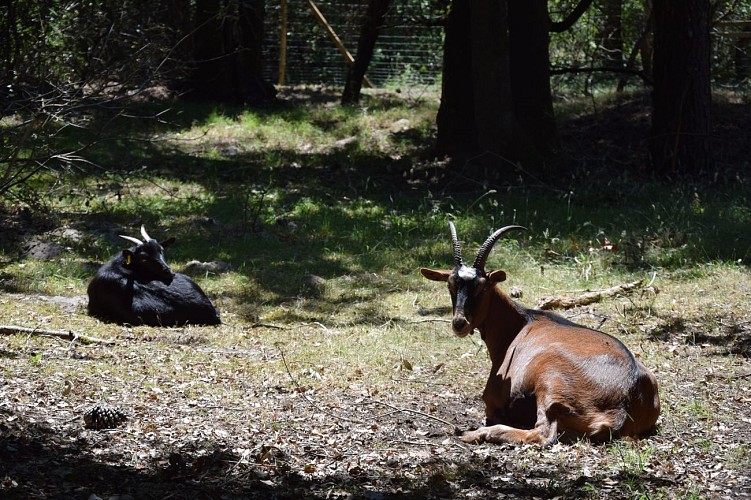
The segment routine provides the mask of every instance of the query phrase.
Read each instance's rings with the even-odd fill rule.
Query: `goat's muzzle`
[[[454,314],[452,321],[452,329],[456,336],[461,337],[461,338],[465,337],[471,333],[473,329],[470,323],[465,316],[463,311],[457,310]]]
[[[172,271],[169,267],[166,267],[166,268],[162,270],[161,277],[161,281],[163,281],[166,285],[170,285],[174,278],[176,273]]]

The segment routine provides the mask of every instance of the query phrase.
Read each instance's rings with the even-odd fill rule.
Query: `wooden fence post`
[[[312,0],[306,0],[307,3],[314,15],[326,31],[345,59],[350,65],[354,63],[354,58],[346,48],[341,40]],[[365,76],[363,82],[367,87],[372,88],[373,86]]]
[[[286,76],[286,63],[287,41],[287,0],[281,0],[280,19],[280,58],[278,72],[278,83],[281,87],[285,84]]]

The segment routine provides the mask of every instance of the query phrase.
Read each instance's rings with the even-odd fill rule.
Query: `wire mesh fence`
[[[426,22],[427,18],[433,14],[424,11],[418,3],[395,1],[386,15],[367,74],[368,79],[375,87],[395,87],[419,85],[433,85],[439,82],[442,65],[443,26]],[[288,0],[286,20],[286,63],[284,69],[284,85],[319,84],[340,85],[345,82],[349,65],[322,24],[314,15],[306,0]],[[351,55],[355,57],[362,20],[367,8],[368,0],[318,0],[315,5]],[[266,4],[264,43],[265,76],[268,81],[279,83],[281,51],[282,11],[280,1]]]
[[[376,87],[402,88],[419,85],[432,86],[440,82],[442,67],[443,25],[427,22],[438,15],[429,2],[394,0],[383,25],[367,75],[368,80]],[[283,83],[289,85],[310,84],[343,85],[349,65],[323,26],[313,13],[307,0],[287,0],[286,29],[286,60]],[[608,36],[603,12],[593,8],[570,30],[562,34],[553,34],[551,41],[551,63],[554,68],[599,67],[608,58],[604,40]],[[725,21],[712,27],[713,51],[712,68],[715,84],[730,85],[747,84],[750,71],[751,21]],[[361,24],[369,0],[311,0],[353,57],[356,53]],[[641,38],[648,27],[647,12],[632,6],[622,12],[622,66],[627,67],[630,53],[637,51],[632,69],[647,69],[643,58],[651,59],[651,37]],[[282,0],[266,3],[264,43],[265,79],[278,84],[281,56]],[[608,87],[625,76],[618,73],[589,73],[582,71],[554,77],[552,83],[556,90],[586,88],[595,80]],[[638,86],[643,82],[632,74],[629,80]],[[562,17],[563,13],[552,12],[554,18]]]

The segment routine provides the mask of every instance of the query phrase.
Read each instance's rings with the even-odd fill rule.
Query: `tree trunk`
[[[652,125],[649,141],[653,169],[657,174],[666,176],[709,173],[711,169],[710,133],[711,129],[710,112],[711,101],[710,74],[709,0],[654,0],[655,25],[654,46],[654,79]]]
[[[273,100],[276,94],[276,90],[273,85],[265,80],[262,75],[263,69],[263,56],[262,49],[264,34],[265,0],[239,0],[238,16],[239,20],[238,24],[240,29],[235,50],[236,56],[233,61],[233,67],[235,71],[235,86],[240,96],[245,102],[256,103],[263,103]]]
[[[201,99],[209,99],[216,90],[228,87],[228,78],[223,69],[222,58],[225,52],[221,27],[220,12],[222,0],[196,0],[195,7],[195,31],[193,35],[194,59],[194,68],[188,84],[192,88],[188,90],[190,97]]]
[[[647,78],[652,78],[653,76],[654,39],[654,12],[652,0],[644,0],[645,20],[645,26],[648,28],[645,33],[645,36],[641,37],[639,49],[642,66],[642,71]]]
[[[495,0],[473,0],[470,10],[471,42],[471,71],[470,75],[473,86],[473,105],[477,128],[476,133],[478,149],[480,153],[491,153],[490,157],[485,157],[483,162],[487,167],[498,163],[498,156],[515,158],[517,143],[511,138],[519,132],[514,115],[513,98],[510,79],[509,56],[509,41],[508,37],[506,3]]]
[[[367,10],[362,22],[356,56],[353,63],[349,68],[346,82],[341,101],[343,105],[355,104],[359,101],[364,77],[372,58],[379,31],[384,21],[385,15],[389,8],[392,0],[370,0]]]
[[[190,0],[160,0],[153,7],[157,10],[156,23],[161,26],[168,28],[167,32],[172,44],[168,58],[161,63],[159,69],[160,76],[166,75],[165,81],[172,84],[178,84],[185,81],[188,76],[193,53],[192,38],[190,34],[193,28],[193,20]]]
[[[521,27],[524,22],[531,22],[530,18],[518,19],[519,29],[512,33],[510,4],[520,1],[476,0],[472,2],[456,1],[452,3],[446,30],[444,50],[444,66],[441,103],[437,119],[438,131],[437,152],[456,158],[479,155],[478,160],[483,166],[507,168],[510,162],[522,161],[528,165],[538,163],[541,158],[539,144],[545,152],[550,149],[550,138],[555,136],[548,72],[547,29],[534,29],[535,23]],[[517,42],[526,46],[514,49],[514,33]],[[525,14],[527,10],[522,6],[516,10]]]
[[[188,83],[188,96],[195,99],[234,102],[260,103],[273,99],[275,90],[262,77],[261,45],[263,37],[263,28],[264,0],[230,0],[226,2],[222,0],[195,0],[195,31],[193,35],[194,59],[194,69]]]
[[[17,27],[19,24],[16,13],[16,6],[14,2],[8,2],[6,7],[4,16],[0,17],[0,29],[2,29],[2,35],[0,43],[0,81],[5,87],[13,78],[17,53],[13,48],[20,45],[17,32]]]
[[[509,10],[510,69],[514,108],[516,118],[536,149],[535,154],[549,155],[557,145],[557,138],[550,83],[550,68],[549,49],[551,22],[547,8],[547,0],[508,0]]]
[[[470,39],[470,3],[460,0],[452,3],[448,16],[445,31],[443,59],[443,72],[440,105],[437,116],[437,132],[436,151],[438,155],[456,156],[463,153],[474,153],[478,148],[474,100],[473,82],[470,76],[472,72],[472,57]]]
[[[749,79],[749,70],[751,66],[751,57],[748,52],[751,51],[751,45],[749,42],[749,38],[740,38],[735,40],[733,49],[735,77],[735,82],[737,85],[741,85]],[[751,36],[751,28],[748,27],[743,30]]]

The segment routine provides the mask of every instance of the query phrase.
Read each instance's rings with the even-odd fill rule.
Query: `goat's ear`
[[[507,277],[505,272],[502,270],[496,270],[488,274],[488,279],[489,279],[491,283],[497,283],[505,281]]]
[[[433,270],[425,268],[421,268],[420,271],[423,276],[428,279],[434,281],[443,281],[443,282],[447,281],[449,276],[451,275],[452,271],[440,270]]]
[[[126,249],[122,251],[122,253],[123,259],[126,266],[130,266],[133,261],[133,253],[128,249]]]
[[[164,241],[160,242],[160,245],[164,248],[166,248],[170,246],[175,243],[175,237],[170,237],[170,238]]]

